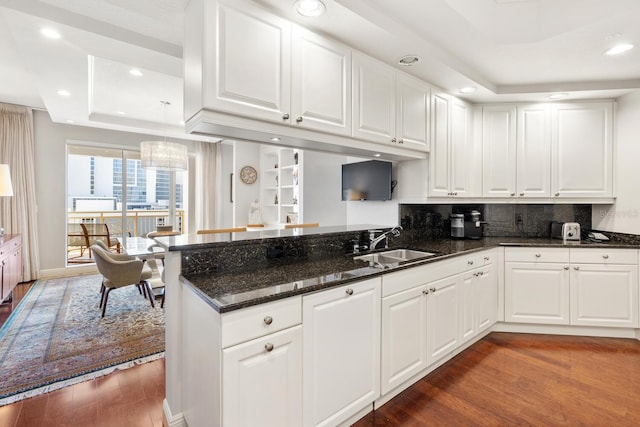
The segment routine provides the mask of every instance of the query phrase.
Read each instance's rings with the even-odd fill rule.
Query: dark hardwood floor
[[[549,426],[640,426],[640,344],[638,340],[538,335],[493,333],[468,349],[397,396],[389,402],[357,422],[355,427],[376,426],[509,426],[520,425]]]
[[[520,425],[547,426],[640,426],[640,340],[493,333],[412,386],[386,404],[357,422],[355,427],[376,426],[509,426]],[[164,363],[163,359],[12,404],[0,407],[0,427],[46,426],[105,426],[158,427],[162,425],[162,402],[165,392]],[[14,294],[14,308],[31,285],[19,285]],[[5,304],[0,309],[0,324],[4,323],[11,310]]]

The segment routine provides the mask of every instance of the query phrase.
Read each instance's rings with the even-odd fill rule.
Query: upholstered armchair
[[[122,253],[116,253],[112,252],[105,242],[101,240],[97,240],[95,244],[103,249],[113,260],[123,261],[134,260],[138,258]],[[143,264],[142,275],[145,277],[149,276],[151,278],[153,271],[147,263],[146,264],[144,259],[142,260]],[[147,287],[140,283],[138,286],[139,293],[147,297]],[[105,287],[102,284],[101,289],[101,295],[104,291]]]
[[[102,317],[104,317],[108,300],[109,293],[114,289],[132,285],[135,286],[142,286],[146,291],[151,292],[147,280],[151,278],[151,271],[143,271],[143,262],[137,259],[121,260],[114,259],[110,254],[101,247],[95,244],[91,248],[93,252],[96,264],[99,272],[103,277],[100,307],[102,308]],[[150,298],[151,307],[154,307],[153,298]]]

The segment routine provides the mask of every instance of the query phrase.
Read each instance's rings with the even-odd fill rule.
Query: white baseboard
[[[173,415],[166,399],[163,399],[163,412],[164,416],[163,425],[165,427],[188,427],[185,419],[182,413]]]
[[[40,270],[39,275],[39,279],[48,279],[64,277],[68,277],[87,274],[98,274],[97,268],[95,264],[81,264],[83,265],[78,265],[61,268]]]
[[[592,327],[560,325],[526,324],[512,323],[499,323],[494,326],[494,332],[526,333],[537,334],[568,335],[579,336],[607,337],[612,338],[638,338],[638,330],[629,328]]]

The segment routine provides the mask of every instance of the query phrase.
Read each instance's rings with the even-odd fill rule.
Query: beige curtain
[[[195,143],[195,169],[195,231],[202,229],[211,229],[218,228],[217,220],[220,216],[217,210],[218,208],[216,201],[216,185],[220,181],[218,176],[220,156],[218,154],[219,144],[199,141]]]
[[[0,163],[9,165],[14,193],[13,197],[0,197],[0,223],[5,229],[5,234],[22,234],[23,248],[22,252],[23,262],[23,270],[22,281],[37,280],[39,272],[39,260],[37,238],[38,233],[37,224],[37,211],[35,187],[35,165],[33,115],[31,108],[0,103]]]

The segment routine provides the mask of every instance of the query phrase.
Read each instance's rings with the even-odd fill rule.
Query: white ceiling
[[[260,5],[314,30],[331,36],[455,94],[460,87],[471,85],[479,89],[472,95],[460,95],[473,102],[546,101],[550,92],[569,92],[568,99],[615,98],[640,87],[640,0],[325,0],[328,13],[318,18],[302,18],[293,11],[293,0],[254,0]],[[46,109],[55,122],[71,121],[80,125],[209,140],[205,137],[185,136],[182,123],[182,49],[184,9],[189,0],[0,0],[0,101]],[[616,57],[604,56],[603,52],[614,44],[622,41],[636,44],[637,48]],[[407,54],[421,56],[421,62],[411,67],[396,65],[397,58]],[[53,27],[63,35],[61,40],[46,40],[38,32],[43,27]],[[144,72],[142,77],[131,76],[128,71],[135,67]],[[61,97],[56,93],[59,88],[71,91],[71,97]],[[172,103],[163,111],[160,100]]]

